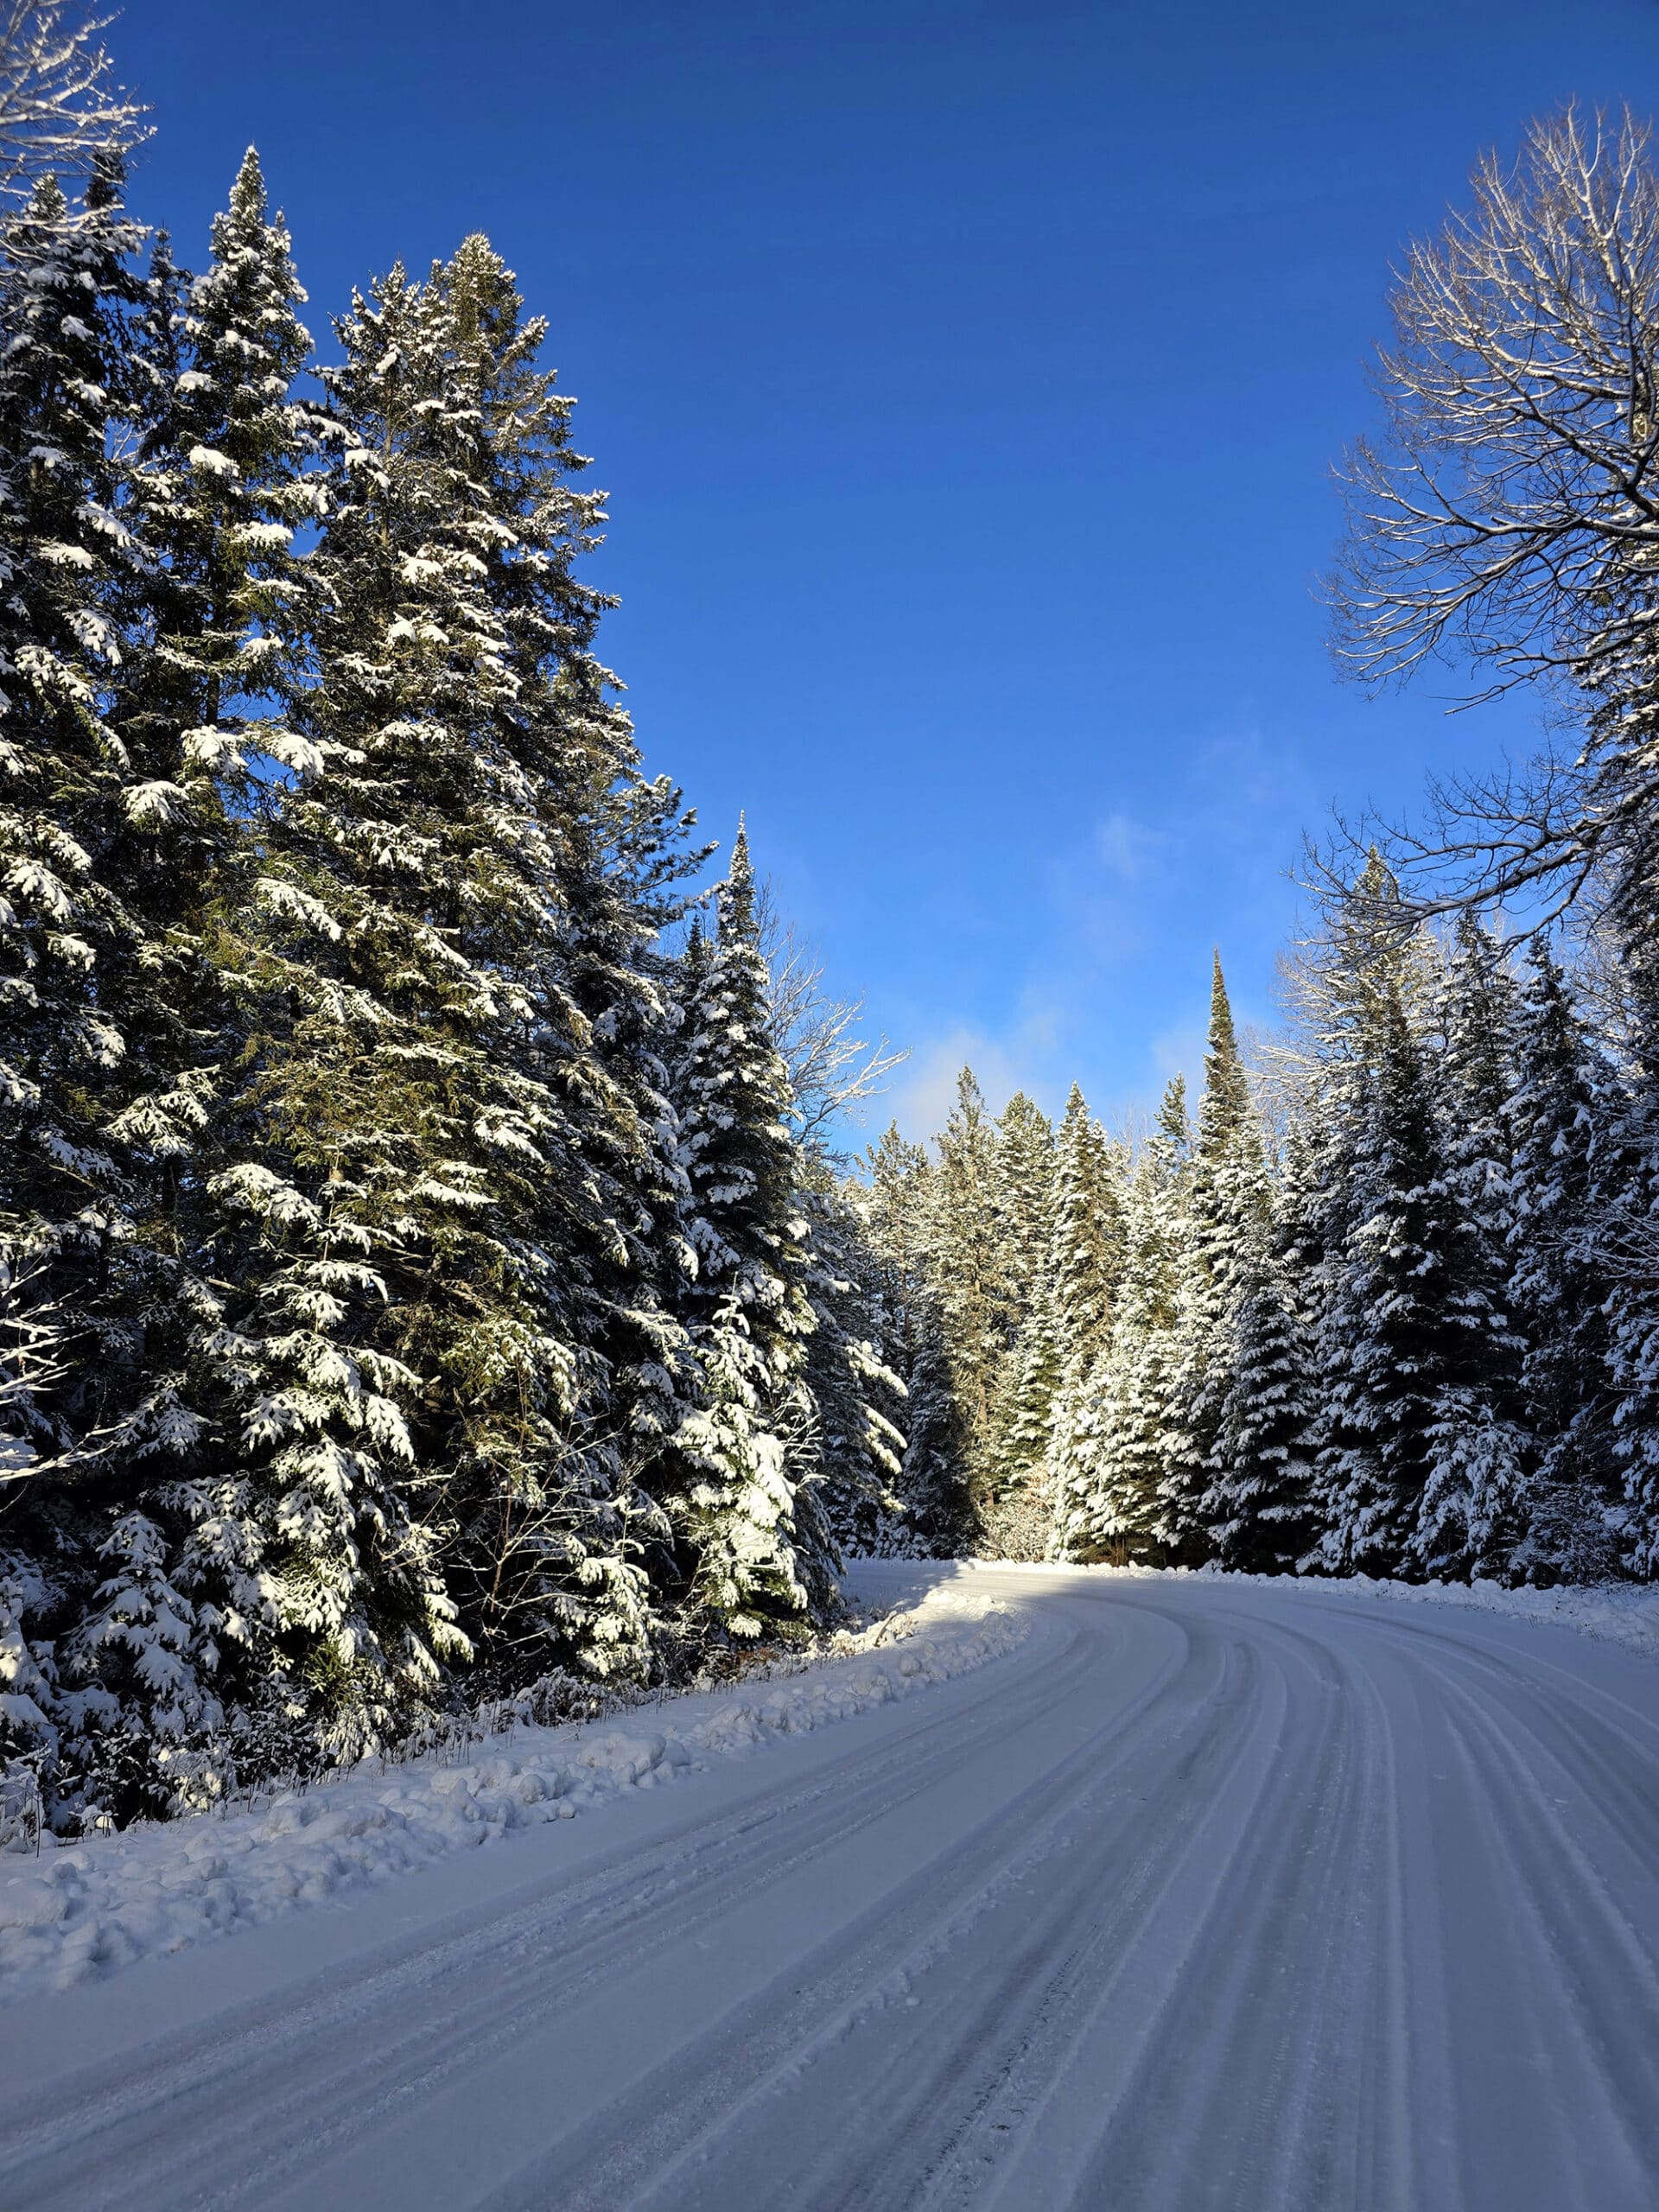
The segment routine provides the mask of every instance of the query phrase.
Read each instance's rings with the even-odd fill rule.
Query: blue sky
[[[1240,9],[1236,0],[638,0],[438,7],[425,0],[137,0],[109,37],[159,126],[133,195],[191,264],[250,139],[289,217],[319,338],[357,280],[487,230],[552,327],[550,346],[613,515],[595,576],[624,599],[605,636],[652,765],[677,775],[715,835],[747,808],[758,862],[827,954],[831,978],[914,1057],[892,1101],[913,1135],[931,1125],[965,1055],[999,1100],[1018,1081],[1057,1109],[1073,1075],[1103,1112],[1142,1107],[1200,1043],[1211,943],[1219,943],[1242,1019],[1273,1020],[1275,957],[1299,905],[1286,870],[1332,804],[1408,805],[1427,769],[1476,764],[1529,743],[1526,708],[1514,702],[1447,719],[1453,678],[1372,702],[1335,681],[1312,587],[1337,537],[1329,464],[1371,415],[1363,363],[1382,327],[1389,261],[1459,192],[1476,153],[1569,96],[1659,108],[1656,0],[1332,0]]]

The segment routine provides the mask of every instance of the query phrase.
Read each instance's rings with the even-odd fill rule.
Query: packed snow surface
[[[508,1849],[443,1853],[404,1878],[358,1887],[346,1908],[296,1910],[60,1992],[22,1995],[1,2018],[0,2158],[7,2202],[48,2209],[235,2205],[319,2212],[487,2206],[494,2212],[748,2212],[748,2208],[1133,2208],[1133,2212],[1652,2212],[1659,2190],[1659,1665],[1624,1641],[1498,1610],[1240,1578],[932,1569],[892,1562],[858,1570],[861,1585],[896,1594],[931,1580],[982,1606],[992,1592],[1030,1629],[1001,1658],[806,1732],[768,1731],[764,1758],[705,1760],[675,1789],[618,1789],[580,1819],[528,1827]]]
[[[0,1858],[0,2002],[21,1990],[60,1986],[301,1905],[334,1900],[346,1891],[552,1820],[565,1819],[629,1789],[648,1789],[702,1770],[710,1760],[745,1756],[774,1738],[810,1732],[969,1670],[1009,1650],[1027,1634],[1027,1620],[980,1589],[938,1588],[847,1642],[852,1654],[779,1679],[641,1707],[613,1721],[518,1729],[454,1764],[432,1755],[387,1769],[378,1758],[328,1785],[270,1796],[252,1808],[54,1847],[33,1859]]]

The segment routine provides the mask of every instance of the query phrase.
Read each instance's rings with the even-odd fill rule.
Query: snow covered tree
[[[690,1550],[693,1605],[734,1634],[754,1637],[767,1624],[801,1619],[826,1592],[831,1554],[812,1485],[812,1405],[803,1376],[813,1318],[805,1287],[807,1262],[796,1154],[785,1121],[791,1098],[787,1071],[772,1032],[767,969],[757,939],[753,877],[746,833],[740,826],[711,942],[696,934],[688,950],[686,1009],[671,1087],[681,1125],[681,1158],[687,1182],[686,1224],[697,1271],[684,1290],[686,1316],[704,1377],[702,1402],[683,1423],[675,1443],[690,1471],[670,1508]]]
[[[1209,1452],[1210,1481],[1199,1510],[1218,1564],[1232,1571],[1278,1573],[1293,1572],[1315,1537],[1307,1437],[1317,1402],[1311,1374],[1312,1353],[1294,1230],[1294,1211],[1255,1224],[1233,1258],[1230,1292],[1213,1373],[1223,1379],[1215,1396],[1215,1431]],[[1293,1130],[1287,1180],[1294,1185],[1300,1180],[1296,1157],[1300,1133]]]
[[[111,150],[129,152],[143,136],[141,109],[117,84],[107,53],[96,41],[103,22],[79,20],[66,8],[34,0],[8,0],[0,15],[0,195],[22,200],[48,175],[57,181],[80,177]]]
[[[1432,1017],[1440,1037],[1433,1067],[1440,1153],[1436,1185],[1445,1207],[1449,1241],[1445,1314],[1446,1371],[1436,1414],[1433,1455],[1421,1505],[1412,1549],[1432,1575],[1506,1575],[1520,1530],[1528,1444],[1520,1418],[1519,1377],[1523,1347],[1509,1311],[1514,1154],[1508,1103],[1514,1080],[1514,990],[1500,947],[1477,922],[1462,918]]]
[[[993,1543],[1014,1557],[1041,1557],[1046,1547],[1053,1515],[1043,1473],[1054,1388],[1047,1374],[1054,1329],[1053,1287],[1046,1271],[1052,1239],[1055,1167],[1054,1133],[1046,1116],[1023,1092],[1016,1092],[998,1120],[994,1216],[1000,1236],[1007,1282],[1007,1348],[990,1415],[991,1431],[987,1445],[991,1493],[996,1500]]]
[[[1450,1207],[1437,1178],[1440,1158],[1426,1071],[1395,983],[1390,982],[1378,1014],[1371,1058],[1355,1072],[1343,1164],[1346,1183],[1341,1242],[1333,1251],[1318,1349],[1323,1400],[1315,1425],[1316,1489],[1323,1525],[1319,1554],[1328,1572],[1395,1574],[1416,1564],[1413,1547],[1423,1493],[1436,1453],[1436,1431],[1452,1348],[1448,1341],[1452,1230]]]
[[[961,1412],[954,1392],[942,1312],[931,1271],[931,1236],[936,1218],[935,1169],[923,1147],[906,1143],[894,1124],[867,1156],[868,1184],[862,1208],[889,1326],[890,1362],[904,1385],[905,1450],[894,1487],[916,1549],[925,1555],[950,1556],[970,1547],[976,1537],[966,1470]]]
[[[1622,1556],[1630,1571],[1649,1580],[1659,1575],[1659,952],[1656,951],[1655,920],[1659,918],[1659,880],[1649,863],[1623,913],[1617,939],[1623,965],[1623,1082],[1612,1096],[1592,1152],[1592,1225],[1583,1252],[1606,1280],[1607,1378],[1611,1404],[1611,1441],[1624,1495],[1613,1516]]]
[[[1167,1473],[1178,1383],[1176,1332],[1190,1235],[1187,1195],[1192,1140],[1183,1080],[1178,1075],[1166,1090],[1154,1132],[1141,1147],[1126,1198],[1122,1279],[1109,1344],[1085,1386],[1063,1513],[1061,1541],[1065,1557],[1084,1560],[1150,1556],[1159,1548],[1160,1492]]]
[[[573,580],[570,563],[591,540],[594,502],[569,489],[568,406],[534,362],[542,334],[485,241],[472,240],[421,285],[396,270],[337,326],[345,359],[324,375],[333,409],[326,526],[310,563],[315,678],[289,702],[301,781],[272,797],[251,896],[226,922],[251,1049],[218,1121],[214,1253],[242,1295],[204,1349],[232,1468],[267,1493],[278,1634],[337,1734],[374,1734],[400,1702],[429,1694],[438,1657],[478,1644],[497,1675],[533,1671],[563,1649],[603,1670],[645,1663],[645,1593],[635,1522],[656,1525],[641,1492],[620,1490],[593,1330],[596,1255],[627,1247],[584,1145],[614,1091],[569,984],[564,832],[605,772],[573,772],[602,741],[587,650],[600,604]]]
[[[893,1486],[904,1471],[906,1389],[895,1368],[894,1320],[884,1296],[883,1269],[870,1243],[855,1188],[836,1180],[822,1159],[807,1162],[800,1195],[807,1225],[807,1292],[814,1319],[804,1376],[812,1406],[815,1469],[823,1511],[836,1549],[863,1555],[908,1552],[915,1544]]]
[[[175,1158],[200,1116],[197,1087],[152,1058],[150,1042],[174,1027],[165,926],[186,896],[178,875],[156,869],[154,794],[118,724],[124,642],[119,613],[141,588],[153,556],[135,525],[127,427],[138,400],[133,355],[146,289],[133,264],[145,234],[123,211],[120,161],[111,156],[95,161],[79,207],[47,177],[0,235],[0,311],[7,341],[0,378],[0,1251],[12,1345],[34,1356],[32,1376],[16,1366],[3,1423],[33,1454],[8,1534],[35,1620],[30,1636],[74,1630],[109,1556],[110,1529],[131,1503],[143,1459],[189,1437],[190,1416],[151,1387],[149,1337],[177,1291],[168,1224]],[[124,1632],[131,1667],[115,1669],[142,1702],[146,1674],[173,1671],[153,1613]],[[75,1714],[92,1732],[121,1724],[118,1694],[82,1681]],[[194,1680],[167,1687],[167,1710],[209,1720],[210,1696]]]
[[[1532,951],[1532,976],[1517,1007],[1516,1084],[1506,1106],[1514,1142],[1509,1232],[1512,1294],[1524,1349],[1520,1382],[1522,1416],[1536,1453],[1527,1486],[1526,1526],[1510,1562],[1516,1575],[1536,1582],[1588,1580],[1612,1571],[1617,1552],[1608,1519],[1618,1497],[1609,1368],[1608,1313],[1613,1288],[1600,1233],[1599,1198],[1619,1098],[1615,1071],[1588,1033],[1549,946],[1541,941]]]
[[[1002,1243],[995,1207],[999,1183],[996,1134],[972,1070],[964,1068],[958,1079],[957,1105],[937,1141],[938,1161],[932,1184],[934,1209],[930,1236],[931,1278],[938,1295],[952,1382],[963,1423],[964,1455],[975,1512],[982,1525],[993,1522],[998,1500],[995,1420],[1005,1378],[1015,1309],[1009,1255]]]
[[[1091,1494],[1098,1471],[1101,1409],[1096,1400],[1126,1266],[1125,1162],[1090,1113],[1081,1090],[1072,1084],[1058,1136],[1052,1231],[1047,1272],[1051,1294],[1043,1317],[1048,1325],[1035,1345],[1038,1371],[1050,1395],[1044,1453],[1051,1520],[1049,1548],[1063,1544],[1072,1500]]]
[[[1167,1441],[1168,1465],[1160,1486],[1160,1536],[1175,1557],[1195,1561],[1210,1548],[1203,1508],[1230,1380],[1226,1369],[1230,1315],[1243,1267],[1260,1236],[1268,1201],[1261,1137],[1217,950],[1214,957],[1205,1086],[1197,1118],[1188,1193],[1188,1243],[1179,1294],[1173,1427]]]

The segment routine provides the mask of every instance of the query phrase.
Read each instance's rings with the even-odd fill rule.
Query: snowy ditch
[[[783,1738],[811,1732],[971,1671],[1014,1649],[1029,1634],[1030,1622],[986,1585],[957,1582],[843,1641],[849,1652],[780,1677],[665,1699],[601,1720],[518,1728],[453,1764],[438,1753],[387,1768],[378,1759],[304,1791],[279,1792],[261,1806],[44,1847],[39,1857],[0,1859],[0,1999],[56,1988],[378,1882],[617,1798],[625,1791],[660,1787],[720,1761],[744,1758]]]

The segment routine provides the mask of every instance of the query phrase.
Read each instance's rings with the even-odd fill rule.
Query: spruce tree
[[[957,1105],[938,1141],[938,1163],[931,1190],[934,1204],[930,1237],[932,1281],[936,1288],[954,1393],[963,1424],[964,1460],[976,1521],[993,1543],[998,1500],[995,1417],[1006,1382],[1015,1307],[1010,1256],[1000,1234],[995,1205],[999,1180],[995,1130],[972,1070],[964,1068],[958,1078]]]
[[[1611,1438],[1624,1494],[1614,1517],[1622,1557],[1629,1570],[1643,1579],[1659,1578],[1659,950],[1655,927],[1659,913],[1654,873],[1651,868],[1631,876],[1620,916],[1625,988],[1626,1077],[1598,1146],[1591,1251],[1609,1264],[1607,1376],[1612,1407]]]
[[[134,1456],[140,1479],[102,1550],[103,1580],[73,1646],[87,1671],[118,1689],[132,1725],[159,1750],[145,1802],[163,1810],[210,1785],[216,1768],[184,1722],[194,1709],[207,1738],[245,1734],[247,1699],[263,1684],[270,1611],[262,1536],[245,1484],[216,1450],[193,1368],[196,1348],[215,1338],[223,1301],[200,1265],[201,1159],[222,1071],[238,1052],[235,1001],[222,986],[214,914],[236,897],[247,842],[243,826],[259,779],[307,757],[277,715],[301,669],[300,574],[291,541],[319,505],[302,470],[315,443],[310,417],[290,391],[309,349],[285,231],[268,219],[257,159],[250,150],[213,232],[210,267],[194,283],[175,269],[165,238],[158,238],[134,332],[130,399],[137,457],[127,486],[127,522],[145,557],[130,565],[114,604],[124,644],[109,716],[137,779],[122,895],[142,927],[143,956],[119,992],[130,1012],[129,1051],[149,1079],[121,1120],[156,1196],[145,1237],[160,1264],[143,1321],[145,1449]]]
[[[1051,1288],[1050,1319],[1041,1374],[1050,1391],[1046,1458],[1052,1517],[1050,1546],[1064,1548],[1072,1503],[1091,1494],[1096,1478],[1102,1430],[1095,1394],[1112,1331],[1125,1269],[1124,1162],[1088,1109],[1080,1088],[1072,1084],[1058,1138],[1053,1230],[1047,1273]]]
[[[79,207],[48,177],[0,237],[0,1361],[9,1458],[29,1465],[4,1537],[5,1634],[39,1692],[36,1751],[55,1776],[59,1814],[165,1809],[175,1792],[158,1771],[172,1745],[212,1735],[219,1709],[191,1653],[196,1624],[168,1577],[139,1496],[148,1462],[189,1448],[196,1421],[151,1374],[158,1319],[177,1308],[179,1270],[170,1227],[177,1169],[201,1115],[200,1084],[152,1049],[178,1030],[165,925],[187,893],[162,849],[167,809],[144,756],[123,734],[124,614],[142,596],[156,563],[133,494],[130,428],[144,396],[136,359],[149,295],[134,264],[145,234],[123,210],[121,162],[114,154],[96,160]]]
[[[683,1292],[690,1333],[702,1373],[702,1403],[683,1420],[674,1443],[689,1471],[670,1509],[689,1550],[693,1606],[722,1628],[746,1637],[804,1616],[827,1594],[831,1553],[810,1479],[817,1446],[804,1369],[814,1319],[805,1290],[807,1261],[796,1153],[785,1121],[790,1098],[787,1071],[772,1033],[768,971],[757,938],[753,878],[746,833],[740,826],[711,942],[696,933],[688,951],[686,1010],[673,1083],[687,1185],[686,1221],[697,1271]]]
[[[1237,1254],[1215,1372],[1225,1379],[1216,1396],[1215,1431],[1209,1454],[1210,1482],[1199,1509],[1218,1564],[1225,1569],[1262,1573],[1291,1573],[1306,1554],[1315,1535],[1307,1438],[1316,1404],[1311,1371],[1312,1349],[1297,1276],[1295,1247],[1287,1220],[1264,1221]]]
[[[584,1143],[613,1091],[568,983],[561,862],[573,767],[597,746],[588,649],[601,604],[574,581],[571,563],[591,540],[594,501],[569,490],[568,406],[534,362],[542,334],[485,241],[472,240],[421,285],[396,270],[336,327],[345,358],[323,375],[332,407],[327,524],[312,560],[315,680],[290,702],[290,723],[308,748],[306,781],[276,797],[262,830],[263,870],[229,925],[251,1046],[220,1123],[214,1254],[243,1298],[207,1346],[235,1461],[265,1498],[279,1643],[334,1736],[363,1740],[433,1688],[438,1660],[478,1645],[499,1676],[535,1669],[564,1650],[603,1670],[644,1666],[649,1622],[639,1536],[654,1524],[641,1492],[618,1492],[596,1313],[607,1313],[599,1257],[626,1245]]]
[[[1618,1093],[1614,1071],[1588,1033],[1550,948],[1541,940],[1532,950],[1532,976],[1518,1007],[1516,1082],[1507,1109],[1513,1137],[1513,1167],[1508,1235],[1513,1298],[1524,1347],[1520,1384],[1522,1414],[1536,1453],[1528,1484],[1526,1525],[1510,1562],[1517,1577],[1536,1582],[1592,1580],[1612,1571],[1617,1555],[1609,1521],[1618,1497],[1610,1387],[1608,1316],[1614,1289],[1598,1217],[1598,1196]]]
[[[1436,1429],[1450,1363],[1451,1211],[1437,1177],[1440,1156],[1427,1073],[1395,982],[1389,981],[1376,1016],[1370,1059],[1358,1067],[1344,1138],[1343,1219],[1320,1323],[1318,1352],[1322,1390],[1316,1425],[1316,1494],[1323,1525],[1319,1552],[1326,1571],[1391,1575],[1419,1568],[1414,1546],[1421,1501],[1436,1452]]]
[[[1230,1378],[1227,1368],[1231,1311],[1243,1271],[1263,1226],[1267,1205],[1267,1184],[1261,1138],[1217,950],[1214,957],[1205,1079],[1195,1128],[1188,1199],[1189,1238],[1179,1298],[1173,1428],[1167,1441],[1168,1465],[1160,1484],[1160,1536],[1174,1557],[1194,1562],[1211,1548],[1204,1507]]]
[[[1191,1139],[1184,1081],[1178,1075],[1166,1092],[1153,1134],[1141,1147],[1127,1193],[1122,1285],[1107,1348],[1084,1387],[1086,1407],[1076,1449],[1077,1465],[1065,1500],[1062,1543],[1065,1557],[1084,1560],[1152,1557],[1160,1548],[1160,1491],[1167,1475],[1178,1383],[1176,1332],[1190,1236],[1187,1184],[1191,1171]]]
[[[1431,1575],[1506,1577],[1521,1528],[1529,1446],[1521,1419],[1520,1371],[1524,1347],[1511,1319],[1510,1287],[1514,1160],[1509,1103],[1514,1080],[1514,991],[1501,950],[1478,923],[1462,920],[1433,1014],[1440,1045],[1433,1065],[1440,1153],[1435,1185],[1445,1209],[1449,1242],[1443,1326],[1446,1368],[1434,1426],[1434,1447],[1413,1541],[1414,1552]]]
[[[815,1322],[807,1348],[804,1381],[813,1410],[814,1469],[826,1521],[837,1551],[861,1555],[889,1555],[914,1548],[894,1485],[903,1472],[906,1387],[895,1367],[894,1320],[884,1296],[883,1270],[870,1244],[855,1190],[836,1180],[820,1157],[806,1162],[800,1196],[807,1225],[807,1292]]]
[[[905,1451],[894,1486],[914,1548],[924,1556],[951,1556],[970,1547],[975,1536],[960,1408],[954,1392],[940,1300],[933,1281],[931,1236],[937,1216],[934,1168],[924,1147],[906,1142],[894,1124],[868,1155],[868,1184],[862,1207],[890,1330],[891,1362],[904,1387]]]
[[[1052,1230],[1055,1163],[1054,1132],[1046,1118],[1023,1092],[1016,1092],[998,1120],[993,1212],[1006,1259],[1008,1346],[991,1414],[990,1483],[997,1502],[994,1543],[1014,1557],[1042,1557],[1052,1526],[1052,1509],[1043,1476],[1053,1386],[1047,1375],[1054,1325],[1053,1287],[1046,1273]]]

